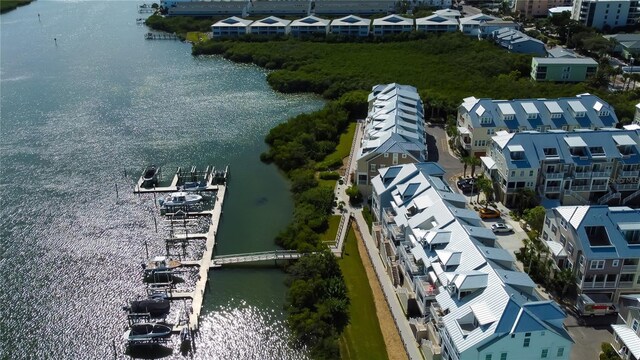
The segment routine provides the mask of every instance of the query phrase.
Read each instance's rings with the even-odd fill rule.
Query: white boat
[[[200,195],[190,193],[182,191],[172,193],[164,199],[159,199],[159,204],[162,206],[167,207],[184,206],[193,205],[198,203],[202,201],[202,196]]]
[[[129,330],[125,331],[124,338],[130,342],[147,341],[156,339],[167,338],[171,336],[171,329],[169,326],[159,323],[152,322],[148,323],[140,323],[132,324]]]
[[[145,265],[143,266],[145,273],[149,274],[160,273],[170,273],[174,269],[182,265],[180,261],[168,259],[166,256],[156,256],[150,261]]]

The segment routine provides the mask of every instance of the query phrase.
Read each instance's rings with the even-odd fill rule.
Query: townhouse
[[[621,294],[631,294],[640,292],[640,273],[638,265],[640,261],[640,210],[623,207],[596,206],[562,206],[547,210],[541,238],[548,247],[555,267],[559,269],[571,269],[575,276],[578,293],[599,298],[607,298],[616,304]]]
[[[323,19],[312,15],[303,18],[292,21],[290,25],[290,34],[295,37],[312,35],[313,34],[322,34],[326,35],[328,33],[330,20]]]
[[[441,33],[448,32],[454,32],[458,31],[459,24],[457,19],[454,17],[449,17],[442,15],[434,14],[429,16],[421,18],[416,19],[416,31],[429,32]]]
[[[465,98],[458,109],[457,122],[460,146],[474,156],[485,156],[486,148],[492,136],[498,131],[504,130],[510,132],[533,130],[542,132],[555,129],[570,130],[581,128],[587,128],[596,129],[606,127],[614,127],[618,120],[612,107],[597,96],[586,93],[574,97],[554,99],[528,99],[506,100],[480,99],[473,97]]]
[[[495,247],[495,236],[490,229],[484,228],[476,213],[465,208],[465,197],[453,191],[442,178],[444,170],[436,163],[417,163],[382,168],[373,180],[372,211],[375,218],[373,233],[389,275],[396,288],[403,307],[410,317],[409,321],[425,358],[452,360],[478,359],[507,360],[512,359],[569,358],[573,342],[563,325],[566,315],[557,304],[551,301],[539,301],[535,294],[535,283],[525,274],[515,270],[515,260],[508,251]]]
[[[613,346],[623,360],[636,360],[640,359],[640,308],[636,307],[630,307],[627,315],[623,320],[622,324],[612,324],[611,326],[614,333],[614,341]]]
[[[484,38],[489,36],[492,32],[501,28],[507,28],[518,29],[520,25],[512,21],[505,21],[495,17],[480,13],[472,16],[460,18],[459,21],[459,28],[465,35],[476,36],[479,38]]]
[[[221,20],[215,23],[211,26],[212,34],[212,38],[237,37],[248,33],[249,25],[253,22],[252,20],[244,19],[234,16]]]
[[[330,26],[330,33],[338,35],[352,36],[361,37],[365,37],[369,35],[369,31],[371,20],[362,18],[354,15],[350,15],[337,19],[332,20]]]
[[[491,36],[497,44],[511,52],[518,53],[533,54],[541,56],[547,55],[545,45],[542,41],[530,37],[520,31],[509,28],[501,28],[493,32]]]
[[[507,206],[513,206],[518,200],[521,190],[528,189],[535,191],[541,198],[549,203],[568,205],[601,204],[618,204],[625,205],[640,204],[640,189],[638,179],[640,175],[640,139],[638,130],[627,130],[607,129],[598,131],[550,132],[544,133],[532,132],[510,133],[502,132],[493,137],[489,156],[481,157],[483,169],[493,181],[496,198]]]
[[[251,34],[272,36],[275,35],[287,35],[289,32],[289,25],[292,21],[283,19],[273,16],[269,16],[269,17],[252,22],[249,26],[249,31]]]
[[[381,18],[377,18],[373,20],[373,36],[382,36],[392,34],[396,34],[404,32],[411,32],[414,28],[414,20],[409,18],[402,17],[398,15],[393,14]]]
[[[368,114],[363,127],[363,134],[359,150],[356,155],[357,166],[355,178],[361,192],[366,196],[370,193],[371,179],[375,177],[378,169],[394,165],[426,161],[426,152],[423,104],[416,89],[411,86],[392,83],[374,86],[368,98],[369,107]]]
[[[640,33],[635,33],[633,34],[622,34],[604,35],[603,37],[611,40],[615,40],[616,44],[614,47],[613,52],[620,55],[627,60],[636,59],[640,57]]]

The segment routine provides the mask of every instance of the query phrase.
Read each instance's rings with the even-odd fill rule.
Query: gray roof
[[[563,125],[578,126],[582,128],[596,128],[613,127],[618,121],[613,108],[603,100],[594,95],[582,94],[575,97],[552,99],[526,99],[506,100],[478,99],[474,97],[466,98],[458,109],[460,113],[468,113],[474,128],[486,127],[495,128],[504,128],[510,130],[520,130],[524,128],[528,130],[534,130],[542,126],[547,126],[551,129],[561,129]],[[570,102],[577,101],[581,103],[587,111],[584,117],[578,118],[574,116]],[[502,110],[509,107],[513,108],[515,115],[513,120],[503,120]],[[561,118],[551,118],[551,112],[561,112]],[[492,118],[488,124],[480,121],[483,116]],[[608,111],[607,115],[600,116],[600,111]],[[532,116],[536,114],[532,119],[528,115]]]
[[[624,130],[609,129],[603,130],[572,132],[525,132],[503,135],[497,135],[492,138],[502,149],[507,169],[530,168],[537,168],[541,162],[547,158],[544,152],[545,148],[555,148],[560,162],[568,164],[587,165],[599,161],[601,158],[587,150],[584,156],[572,156],[570,152],[570,146],[581,146],[585,145],[590,148],[595,147],[602,147],[607,159],[623,158],[617,147],[616,137],[626,135],[625,139],[631,139],[634,143],[635,151],[633,155],[624,158],[625,163],[640,164],[640,131],[632,130]],[[525,154],[521,160],[512,160],[511,155],[515,145],[521,146]]]
[[[579,56],[574,52],[568,49],[564,48],[560,46],[557,46],[546,50],[548,51],[547,52],[549,57],[558,58],[562,58],[564,57],[575,58]]]
[[[591,58],[556,58],[550,57],[544,58],[538,57],[534,57],[533,60],[539,64],[545,65],[554,64],[571,64],[569,65],[580,64],[591,65],[598,66],[598,62]]]
[[[600,259],[636,258],[640,257],[640,244],[629,244],[622,233],[623,229],[635,229],[640,230],[640,210],[627,207],[609,207],[605,205],[600,205],[596,206],[562,206],[554,209],[554,216],[563,218],[568,224],[574,228],[578,236],[576,240],[580,241],[581,247],[587,260]],[[588,238],[585,228],[591,226],[604,226],[609,239],[609,245],[598,242],[592,246]]]

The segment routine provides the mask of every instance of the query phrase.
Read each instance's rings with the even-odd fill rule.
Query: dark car
[[[475,179],[473,178],[464,178],[459,180],[458,179],[457,184],[458,188],[462,188],[464,186],[470,186],[474,184],[475,183]]]

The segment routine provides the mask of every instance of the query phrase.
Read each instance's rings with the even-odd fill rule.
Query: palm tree
[[[536,194],[532,189],[526,188],[519,188],[516,192],[516,199],[518,212],[522,215],[523,209],[530,208],[536,198]]]
[[[474,186],[478,189],[477,203],[478,202],[479,202],[480,193],[482,192],[485,196],[485,208],[489,207],[488,206],[489,197],[492,196],[493,192],[493,188],[491,180],[488,179],[483,176],[481,176],[477,178],[477,179]]]
[[[464,156],[460,158],[460,161],[463,165],[463,178],[466,177],[466,173],[468,166],[471,162],[472,161],[470,156]]]
[[[482,163],[481,162],[479,158],[474,156],[470,156],[469,163],[469,164],[471,167],[471,177],[474,177],[475,171],[476,166],[478,166]]]

